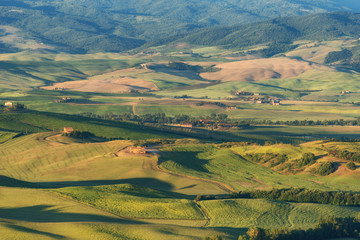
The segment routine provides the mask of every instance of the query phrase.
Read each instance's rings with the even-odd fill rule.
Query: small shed
[[[64,127],[63,133],[68,133],[66,134],[71,133],[75,130],[71,127]]]
[[[8,101],[9,102],[5,102],[4,106],[10,108],[14,107],[13,106],[13,103]]]

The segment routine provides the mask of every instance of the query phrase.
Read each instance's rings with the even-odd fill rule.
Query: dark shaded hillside
[[[35,40],[39,43],[49,44],[59,51],[79,52],[122,51],[138,47],[146,42],[151,42],[168,36],[186,33],[200,28],[218,26],[226,26],[259,21],[271,18],[284,16],[303,15],[328,11],[358,9],[358,4],[352,0],[342,3],[342,1],[322,0],[315,1],[309,0],[193,0],[186,1],[146,0],[141,1],[129,0],[125,1],[113,0],[79,0],[57,1],[39,0],[35,1],[27,0],[1,0],[0,5],[0,25],[16,27],[21,31],[21,38]],[[19,47],[15,45],[9,40],[1,51],[18,51]],[[7,36],[9,32],[0,30],[0,36]],[[233,40],[229,37],[223,40],[225,44]],[[283,32],[283,28],[279,28],[277,32]]]
[[[244,47],[259,44],[278,42],[287,43],[291,43],[292,41],[304,39],[309,40],[329,40],[344,36],[348,36],[356,38],[360,37],[360,14],[345,12],[336,12],[332,13],[327,13],[317,14],[299,17],[289,17],[279,18],[262,22],[243,25],[232,27],[219,27],[198,31],[186,36],[182,36],[178,38],[171,38],[161,41],[161,44],[176,42],[186,42],[191,44],[211,46]]]

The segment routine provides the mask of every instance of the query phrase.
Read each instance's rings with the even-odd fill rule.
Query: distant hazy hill
[[[186,42],[192,44],[211,46],[242,47],[266,43],[291,43],[292,41],[304,39],[309,40],[329,40],[340,37],[347,36],[358,38],[360,35],[360,14],[347,12],[336,12],[332,13],[325,13],[294,17],[288,17],[278,18],[257,23],[247,24],[231,27],[216,27],[198,31],[191,34],[164,39],[158,42],[158,44],[167,44],[173,42]]]
[[[16,51],[20,49],[34,49],[41,48],[77,52],[120,51],[131,49],[152,41],[172,35],[184,33],[205,27],[214,26],[227,26],[269,19],[276,17],[314,13],[338,10],[360,10],[360,5],[357,0],[266,0],[172,0],[80,0],[55,1],[43,0],[0,0],[0,25],[5,26],[0,29],[0,51]],[[9,26],[17,28],[9,30]]]

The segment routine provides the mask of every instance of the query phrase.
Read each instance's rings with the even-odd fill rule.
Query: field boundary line
[[[195,204],[203,215],[206,220],[205,225],[204,223],[203,227],[206,227],[210,225],[211,219],[210,215],[209,215],[207,210],[202,205],[195,201],[194,200]]]

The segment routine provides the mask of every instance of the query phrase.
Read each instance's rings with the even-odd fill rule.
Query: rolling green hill
[[[169,42],[165,40],[161,41],[161,45],[173,42],[185,42],[190,44],[210,46],[221,46],[233,48],[240,48],[260,44],[277,43],[290,43],[297,40],[329,40],[346,36],[352,37],[357,39],[360,35],[360,29],[359,25],[360,19],[360,14],[345,12],[335,12],[333,13],[324,13],[298,17],[285,17],[261,22],[228,27],[218,27],[201,30],[178,38],[169,38]]]
[[[235,227],[239,228],[244,227],[282,228],[286,227],[291,228],[308,228],[314,226],[317,222],[320,216],[357,217],[360,212],[360,208],[334,206],[321,204],[291,203],[275,201],[261,200],[254,201],[247,199],[241,199],[239,200],[221,200],[201,201],[201,205],[208,211],[212,219],[210,226]]]
[[[259,164],[246,160],[246,154],[254,154],[255,152],[261,155],[269,153],[276,153],[287,154],[290,160],[283,165],[284,166],[288,163],[296,163],[302,154],[308,152],[312,152],[319,156],[324,153],[324,150],[318,148],[317,143],[310,147],[308,146],[294,147],[290,145],[275,145],[268,147],[264,146],[260,147],[256,145],[248,147],[236,147],[229,149],[216,148],[215,146],[201,144],[203,145],[180,145],[163,148],[161,157],[159,160],[160,166],[164,169],[175,172],[180,174],[218,181],[228,184],[235,190],[244,189],[263,189],[291,187],[304,187],[312,189],[325,189],[358,191],[358,172],[347,172],[342,166],[341,174],[335,174],[327,177],[315,176],[308,171],[302,171],[297,174],[287,174],[280,173],[282,170],[275,171],[265,164]],[[246,152],[246,150],[253,148],[254,152]]]
[[[75,129],[82,131],[88,131],[99,137],[123,139],[137,139],[160,138],[174,137],[177,138],[176,135],[172,135],[160,132],[143,129],[134,123],[115,121],[111,121],[98,119],[94,119],[73,115],[43,112],[25,110],[22,112],[4,112],[0,113],[0,129],[7,132],[24,133],[34,133],[50,131],[62,131],[64,127],[72,127]]]
[[[175,1],[171,2],[162,0],[150,1],[122,1],[120,5],[117,0],[105,1],[95,0],[75,1],[57,1],[3,0],[0,4],[0,29],[2,29],[0,46],[0,50],[4,52],[18,51],[20,49],[45,49],[49,51],[91,52],[108,51],[122,51],[135,48],[145,43],[172,35],[187,33],[193,30],[205,27],[234,25],[284,16],[303,15],[328,11],[343,10],[359,10],[359,4],[352,0],[343,3],[326,0],[317,1],[261,0],[255,2],[248,0],[219,0],[211,1],[207,0],[195,1]]]

